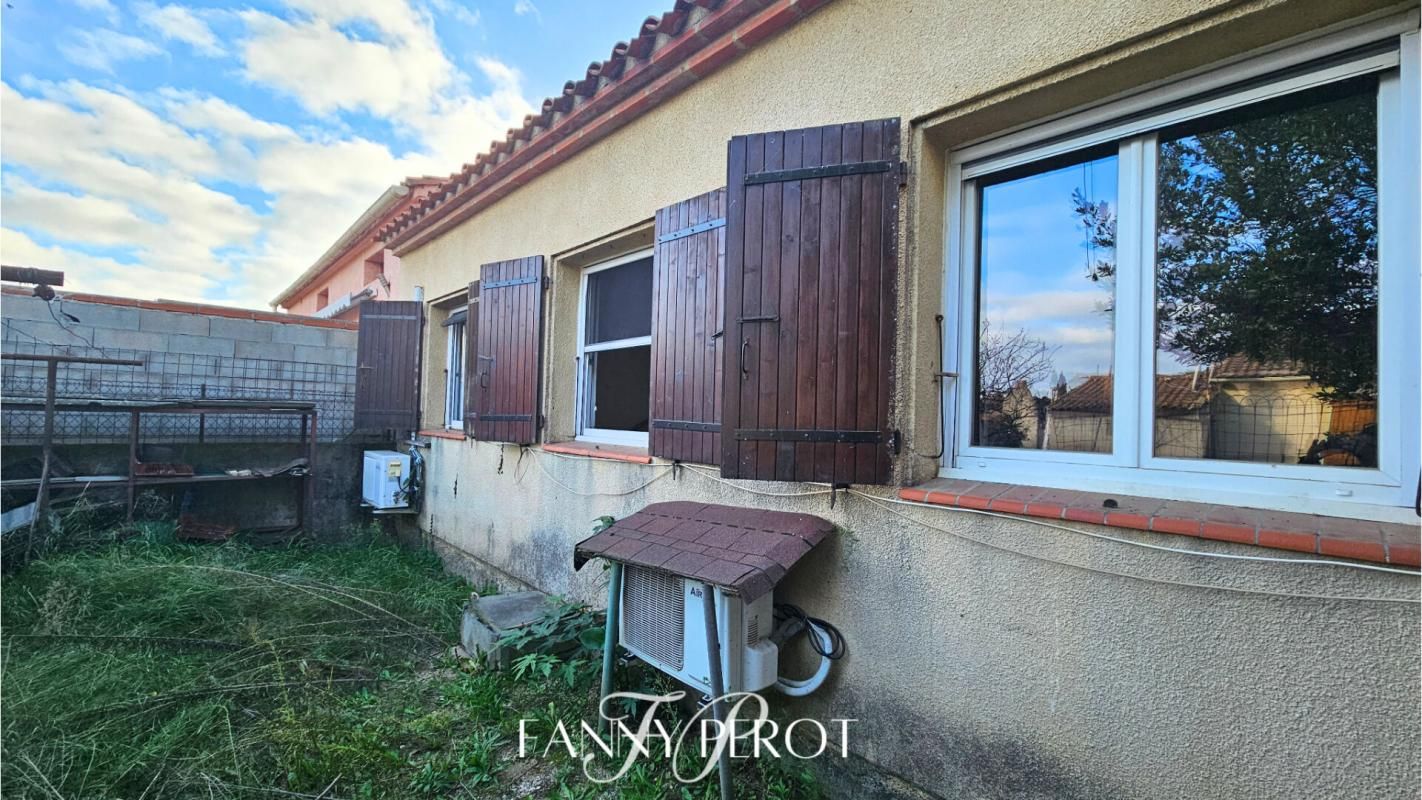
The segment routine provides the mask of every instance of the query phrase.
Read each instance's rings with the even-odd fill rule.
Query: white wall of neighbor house
[[[594,564],[574,574],[571,552],[598,515],[624,516],[651,502],[680,499],[816,513],[838,524],[841,532],[798,565],[777,595],[841,626],[851,649],[826,687],[804,702],[776,701],[783,714],[856,718],[851,749],[876,767],[943,797],[1138,798],[1177,797],[1414,797],[1419,783],[1419,610],[1416,578],[1345,568],[1177,555],[1043,527],[1031,521],[875,504],[862,497],[840,498],[832,510],[822,488],[807,484],[722,483],[700,472],[566,457],[499,444],[435,439],[429,450],[428,493],[417,524],[454,567],[507,588],[534,587],[601,605],[603,572]],[[903,118],[911,178],[903,210],[895,412],[909,439],[896,476],[903,484],[937,474],[937,335],[933,318],[942,309],[945,153],[947,149],[1351,19],[1417,7],[1376,2],[1005,2],[952,4],[840,0],[450,231],[401,255],[407,279],[436,299],[466,288],[482,263],[537,254],[550,255],[543,379],[549,439],[571,436],[579,269],[595,260],[647,247],[654,210],[725,183],[725,141],[734,134],[893,116]],[[1230,544],[1068,524],[1072,528],[1138,543],[1258,556],[1288,555]],[[443,384],[426,380],[423,390],[424,427],[443,417]],[[443,363],[442,336],[428,337],[425,364]]]

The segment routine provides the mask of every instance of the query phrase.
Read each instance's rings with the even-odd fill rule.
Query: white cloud
[[[117,9],[110,0],[71,0],[75,5],[82,9],[102,15],[112,24],[118,22],[119,14]]]
[[[164,39],[180,41],[191,45],[197,52],[211,56],[219,56],[225,53],[210,27],[190,9],[180,5],[168,5],[160,6],[151,2],[142,2],[135,6],[135,11],[140,22],[161,34]]]
[[[516,0],[513,10],[516,15],[520,16],[531,15],[537,20],[541,22],[541,12],[531,0]]]
[[[986,299],[986,316],[996,325],[1011,327],[1051,319],[1081,319],[1098,318],[1101,325],[1106,325],[1106,317],[1098,312],[1111,295],[1103,289],[1088,290],[1062,290],[1031,292],[1016,294],[990,294]]]
[[[455,83],[456,71],[442,50],[430,22],[407,5],[379,0],[293,0],[292,5],[308,13],[303,19],[288,20],[256,10],[240,13],[249,35],[241,47],[245,74],[250,80],[276,88],[293,96],[315,114],[328,115],[338,111],[365,111],[380,117],[392,118],[409,111],[427,108],[441,91]],[[353,37],[336,26],[355,21],[372,22],[381,35],[378,42]]]
[[[429,7],[443,16],[454,20],[471,27],[477,26],[481,21],[481,15],[478,10],[469,8],[463,0],[429,0]]]
[[[287,126],[258,119],[246,111],[219,98],[170,89],[160,91],[166,103],[166,109],[173,121],[189,129],[210,132],[240,140],[273,141],[297,138],[297,133]]]
[[[108,29],[96,29],[76,32],[58,46],[58,50],[65,59],[76,65],[104,72],[112,72],[115,64],[124,61],[148,58],[163,53],[162,49],[143,39]]]
[[[225,17],[247,31],[229,55],[257,87],[289,94],[319,118],[298,123],[276,122],[216,96],[171,86],[148,92],[113,90],[78,81],[48,82],[27,77],[0,85],[0,130],[7,169],[0,197],[5,259],[66,270],[71,290],[260,306],[312,263],[385,188],[408,175],[451,172],[531,111],[519,71],[494,59],[477,59],[475,75],[464,74],[446,58],[427,14],[395,0],[287,0],[295,15],[285,18],[251,9]],[[185,28],[187,8],[148,2],[135,8],[143,24],[174,40],[205,48],[207,26]],[[351,113],[379,116],[417,145],[411,152],[393,152],[387,144],[351,134],[343,115]]]

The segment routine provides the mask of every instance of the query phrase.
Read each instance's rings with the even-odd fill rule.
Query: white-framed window
[[[447,342],[446,353],[446,368],[445,417],[447,427],[463,429],[465,383],[464,379],[466,332],[466,312],[462,308],[451,314],[444,324]]]
[[[650,248],[583,269],[579,299],[577,394],[575,428],[578,440],[643,447],[647,447],[650,416],[650,374],[653,252]]]
[[[1415,19],[1410,31],[1350,32],[1241,63],[950,153],[945,314],[957,335],[944,400],[953,411],[953,447],[942,468],[944,476],[1392,519],[1410,513],[1417,490],[1419,421],[1418,42]]]

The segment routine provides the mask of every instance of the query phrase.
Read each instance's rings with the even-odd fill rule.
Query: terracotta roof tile
[[[1243,355],[1235,355],[1227,358],[1212,367],[1210,375],[1213,380],[1266,378],[1275,377],[1306,377],[1301,367],[1297,362],[1289,361],[1266,362],[1253,359]]]
[[[1169,415],[1197,410],[1208,402],[1208,381],[1197,378],[1192,372],[1174,375],[1158,375],[1156,379],[1156,407]],[[1112,397],[1112,375],[1094,375],[1086,378],[1082,383],[1050,403],[1050,411],[1085,413],[1110,413]]]
[[[604,557],[632,565],[654,568],[713,584],[751,600],[771,590],[788,572],[793,565],[833,530],[833,525],[818,516],[679,502],[652,504],[578,544],[574,556],[575,569],[593,557]]]

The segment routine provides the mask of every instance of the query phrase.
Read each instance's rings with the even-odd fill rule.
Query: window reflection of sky
[[[1111,308],[1112,280],[1092,281],[1089,276],[1091,264],[1101,260],[1114,261],[1114,252],[1090,244],[1087,228],[1075,209],[1073,193],[1079,190],[1093,203],[1107,202],[1112,214],[1117,210],[1117,159],[1113,156],[985,187],[981,194],[980,285],[981,319],[996,333],[1009,336],[1020,329],[1053,347],[1053,377],[1032,387],[1035,394],[1046,395],[1057,372],[1064,373],[1069,385],[1075,385],[1087,376],[1111,372],[1113,342]]]

